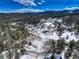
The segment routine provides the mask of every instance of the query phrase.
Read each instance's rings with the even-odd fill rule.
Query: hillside
[[[53,57],[52,57],[53,55],[56,59],[60,57],[62,58],[62,59],[67,58],[67,59],[74,58],[74,57],[78,59],[79,57],[79,14],[77,13],[69,13],[69,11],[57,11],[59,12],[53,11],[45,11],[47,12],[39,13],[8,13],[4,14],[6,13],[1,13],[0,16],[0,48],[1,54],[3,57],[3,59],[17,59],[15,58],[20,59],[44,59],[48,58],[49,59],[49,58],[53,59]],[[58,55],[59,57],[57,57]]]

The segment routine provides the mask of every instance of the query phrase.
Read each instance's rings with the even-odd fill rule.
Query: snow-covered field
[[[39,24],[37,25],[37,27],[34,28],[32,28],[34,30],[34,32],[32,31],[32,33],[34,36],[40,37],[40,40],[36,39],[33,40],[32,43],[34,46],[36,46],[36,48],[32,46],[29,46],[29,49],[27,49],[34,52],[36,52],[35,54],[30,53],[29,55],[24,55],[24,56],[21,56],[21,58],[20,59],[44,59],[46,56],[49,56],[49,54],[47,54],[45,57],[44,53],[48,50],[44,46],[46,46],[44,45],[45,44],[45,42],[49,41],[49,40],[57,40],[61,38],[64,38],[66,42],[72,41],[71,40],[74,40],[77,41],[79,39],[78,37],[76,37],[76,35],[75,35],[75,31],[72,32],[70,32],[66,30],[63,31],[63,33],[61,34],[61,36],[58,36],[58,32],[56,30],[58,25],[57,24],[55,24],[55,22],[61,23],[61,25],[62,27],[67,28],[67,26],[64,25],[64,24],[62,24],[62,18],[58,19],[55,18],[54,19],[50,18],[48,20],[42,19]],[[64,52],[62,52],[62,55],[64,55]],[[64,56],[61,57],[64,58]],[[41,55],[40,53],[42,53]],[[38,53],[36,54],[36,53]],[[64,25],[64,26],[63,26]],[[45,48],[45,49],[44,48]]]
[[[47,53],[49,47],[45,47],[45,43],[50,40],[59,40],[61,38],[65,39],[66,42],[68,42],[72,40],[78,41],[77,40],[79,39],[78,34],[76,37],[75,32],[76,31],[71,31],[71,32],[67,30],[66,30],[68,27],[61,22],[63,21],[62,18],[56,19],[58,18],[52,18],[54,19],[51,18],[46,19],[48,20],[42,19],[38,25],[36,26],[38,27],[33,27],[31,24],[30,27],[31,28],[25,27],[29,29],[29,34],[30,32],[33,36],[29,38],[34,40],[31,40],[32,44],[31,46],[27,45],[25,45],[25,49],[29,52],[26,52],[29,54],[23,55],[19,58],[22,59],[43,59],[47,57],[49,57],[50,59],[51,53]],[[59,33],[57,30],[58,25],[59,27],[58,23],[62,24],[60,26],[61,28],[65,28],[65,29],[64,31],[63,29],[61,36],[58,35]],[[64,51],[62,53],[63,56],[64,54]],[[12,23],[13,25],[16,23]],[[62,56],[62,57],[63,58],[65,57]]]

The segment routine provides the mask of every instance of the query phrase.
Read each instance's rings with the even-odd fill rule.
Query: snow
[[[8,51],[3,51],[2,54],[3,55],[3,59],[8,59],[7,54],[8,56]]]
[[[75,36],[74,32],[65,31],[62,35],[61,37],[63,38],[68,42],[72,40],[77,41],[79,39]],[[67,39],[67,37],[68,37],[68,38]]]
[[[28,51],[32,51],[30,52],[26,52],[29,54],[23,55],[19,58],[22,59],[44,59],[45,57],[49,57],[53,54],[49,53],[45,55],[44,51],[45,52],[47,52],[48,48],[48,47],[45,49],[44,50],[45,46],[45,43],[50,40],[59,40],[60,38],[60,37],[65,39],[66,42],[68,42],[72,40],[73,40],[77,41],[79,37],[76,37],[75,32],[75,31],[70,32],[66,30],[64,30],[64,32],[60,35],[62,36],[58,36],[58,32],[54,29],[58,27],[54,26],[58,24],[53,24],[56,22],[54,21],[61,23],[63,28],[68,28],[67,26],[62,24],[62,19],[60,18],[61,19],[53,18],[55,19],[49,18],[47,19],[49,20],[46,20],[42,19],[38,25],[36,26],[38,27],[34,27],[34,26],[29,24],[29,25],[25,27],[28,28],[30,34],[34,35],[30,37],[32,40],[31,39],[32,45],[28,46],[30,45],[25,45],[25,49]],[[62,51],[62,59],[64,59],[64,55],[65,51]],[[43,33],[43,31],[48,31],[45,33]],[[7,52],[6,51],[2,53],[4,54],[3,55]],[[56,55],[59,57],[60,59],[60,55]],[[71,27],[72,26],[69,27],[70,29]],[[13,25],[16,23],[12,24]],[[18,41],[17,42],[18,44]],[[32,53],[33,52],[35,53]]]
[[[21,59],[26,59],[26,58],[30,59],[34,59],[32,56],[28,55],[24,55],[19,58]]]
[[[66,59],[65,56],[65,51],[62,51],[61,56],[62,59]]]
[[[60,19],[57,21],[61,23],[62,21],[62,19]]]
[[[7,54],[9,52],[7,51],[3,51],[2,54],[3,55]]]
[[[59,36],[55,33],[57,32],[53,32],[53,34],[40,34],[40,37],[44,39],[47,39],[45,38],[49,39],[53,39],[58,40],[59,38]]]
[[[12,22],[14,23],[11,23],[11,25],[16,25],[16,22]]]
[[[53,54],[49,53],[45,55],[43,52],[44,52],[48,49],[44,47],[46,46],[44,45],[45,43],[46,42],[50,40],[56,40],[60,39],[60,36],[58,36],[58,32],[55,30],[53,29],[57,28],[54,23],[55,21],[61,23],[62,23],[62,19],[60,18],[61,19],[53,18],[55,19],[50,18],[47,20],[42,19],[38,25],[36,26],[38,27],[34,27],[32,32],[31,33],[36,36],[39,37],[40,37],[39,40],[37,38],[32,41],[32,46],[26,46],[29,48],[25,48],[28,50],[29,52],[29,50],[37,53],[38,54],[33,53],[29,53],[29,55],[25,55],[21,56],[21,58],[19,59],[43,59],[47,57],[50,58],[50,56]],[[61,36],[61,38],[64,38],[66,42],[68,42],[72,40],[78,41],[77,40],[79,39],[75,36],[75,32],[74,31],[70,32],[66,30],[65,29]],[[62,51],[61,55],[62,57],[62,59],[65,59],[65,55],[64,57],[65,53],[64,55],[65,51]],[[66,25],[62,24],[62,27],[65,28],[70,28],[72,27],[67,27]],[[43,31],[48,31],[45,33],[43,33]],[[56,55],[59,57],[60,59],[60,55]],[[43,53],[44,54],[39,54],[39,53]],[[66,51],[68,48],[67,46]],[[50,31],[49,28],[48,27],[50,27]],[[51,31],[51,29],[52,29],[52,30]],[[34,46],[35,46],[35,47],[34,48]],[[44,48],[45,48],[45,49],[44,50]]]
[[[51,23],[50,22],[46,22],[46,23],[43,24],[47,26],[51,25]]]

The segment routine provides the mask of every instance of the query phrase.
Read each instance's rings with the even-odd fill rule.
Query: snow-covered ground
[[[29,34],[30,32],[33,36],[32,38],[32,36],[29,38],[33,40],[31,40],[32,44],[31,46],[27,45],[25,45],[25,49],[29,52],[26,52],[29,54],[23,55],[19,58],[22,59],[43,59],[47,57],[49,57],[49,54],[51,57],[51,53],[46,53],[49,47],[48,46],[46,50],[45,46],[45,43],[50,40],[57,40],[61,38],[64,38],[66,42],[68,42],[72,40],[73,40],[77,41],[79,38],[79,37],[76,37],[75,32],[76,31],[71,32],[73,31],[70,32],[66,30],[63,31],[61,35],[62,36],[59,36],[57,30],[56,31],[58,24],[56,23],[60,23],[62,26],[60,27],[67,28],[67,26],[65,26],[62,22],[62,18],[56,19],[58,18],[52,18],[54,19],[51,18],[46,19],[48,20],[42,19],[38,25],[36,26],[38,27],[35,27],[31,25],[27,24],[30,26],[26,27],[28,26],[25,27],[29,29]],[[63,50],[62,55],[64,55],[64,51]],[[15,25],[15,23],[11,23],[14,25]],[[63,56],[62,57],[63,59]]]
[[[47,56],[51,55],[49,54],[48,53],[45,57],[45,54],[44,54],[47,50],[48,49],[44,49],[44,48],[45,44],[44,46],[45,42],[46,42],[50,40],[57,40],[61,38],[59,37],[66,39],[64,40],[68,42],[72,40],[73,40],[77,41],[79,38],[78,39],[75,35],[75,32],[70,32],[66,30],[65,29],[61,36],[58,36],[58,32],[54,29],[57,29],[57,24],[54,23],[56,22],[60,23],[65,26],[61,26],[66,28],[68,27],[63,24],[62,23],[62,18],[59,19],[55,18],[54,19],[50,18],[48,20],[42,19],[38,25],[37,26],[37,27],[31,29],[35,30],[31,32],[34,36],[36,36],[40,37],[40,40],[37,39],[37,38],[32,41],[32,44],[34,45],[30,46],[26,46],[29,47],[28,51],[30,51],[37,52],[35,54],[31,53],[29,55],[25,55],[21,56],[21,58],[19,59],[43,59]],[[63,54],[64,56],[64,50],[62,53],[62,58],[64,58]],[[37,47],[34,47],[35,46]],[[26,47],[26,49],[27,49],[27,48]]]

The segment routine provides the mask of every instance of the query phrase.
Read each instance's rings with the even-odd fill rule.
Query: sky
[[[39,12],[40,11],[41,12],[47,10],[57,10],[70,9],[76,9],[77,8],[78,10],[79,6],[79,0],[0,0],[0,12],[21,12],[26,11],[30,12],[28,11],[35,12]]]

